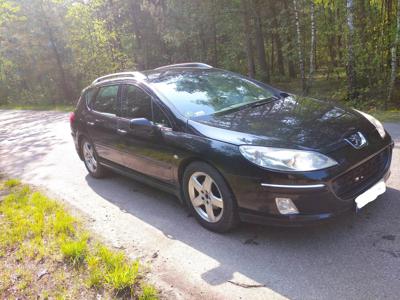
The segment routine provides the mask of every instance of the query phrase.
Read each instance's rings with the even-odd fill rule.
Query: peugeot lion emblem
[[[360,132],[356,132],[345,139],[345,141],[355,148],[358,149],[359,149],[367,145],[367,141],[363,134]]]

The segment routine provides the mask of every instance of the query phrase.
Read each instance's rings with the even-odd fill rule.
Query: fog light
[[[293,214],[297,214],[299,213],[297,208],[290,198],[275,198],[277,208],[280,213],[284,215]]]

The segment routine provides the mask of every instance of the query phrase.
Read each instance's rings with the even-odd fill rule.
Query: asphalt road
[[[40,186],[86,215],[92,230],[116,247],[124,248],[132,257],[139,257],[144,261],[148,261],[151,272],[150,279],[158,284],[166,298],[245,299],[399,299],[400,290],[400,124],[385,124],[397,143],[392,164],[392,173],[386,193],[364,208],[357,214],[347,214],[323,226],[300,228],[279,228],[245,224],[232,233],[222,235],[211,233],[200,227],[174,197],[118,175],[99,180],[89,177],[85,168],[75,152],[70,132],[67,114],[55,112],[0,111],[0,172],[20,178],[27,182]],[[245,287],[246,284],[257,285],[262,287]]]

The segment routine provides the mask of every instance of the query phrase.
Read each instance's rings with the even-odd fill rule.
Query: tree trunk
[[[302,43],[299,18],[299,13],[297,5],[297,0],[293,0],[295,19],[296,28],[297,34],[297,45],[298,51],[299,65],[301,78],[302,86],[302,90],[304,94],[306,91],[306,83],[305,74],[304,61],[302,47]]]
[[[364,2],[369,2],[369,0],[360,0],[359,3],[359,18],[356,19],[357,20],[358,19],[358,24],[360,27],[361,28],[366,28],[367,24],[367,18],[368,18],[366,14],[366,3]],[[361,30],[360,33],[360,37],[361,45],[362,49],[366,49],[367,43],[367,36],[368,32],[364,30]]]
[[[271,75],[274,74],[275,70],[275,52],[275,34],[273,33],[271,37],[271,45],[270,62],[269,64],[270,68],[270,73]]]
[[[258,0],[254,0],[253,4],[253,9],[255,20],[255,36],[257,52],[258,61],[260,69],[260,73],[261,81],[265,82],[269,82],[270,80],[268,67],[266,59],[266,54],[264,42],[264,38],[262,30],[262,26],[259,6],[259,2]]]
[[[389,36],[391,31],[392,25],[392,18],[393,4],[393,0],[386,0],[386,16],[387,14],[386,21],[385,32],[386,36]],[[386,48],[385,46],[385,60],[388,65],[390,64],[392,60],[391,45],[390,39],[385,39],[386,43],[385,44]]]
[[[342,40],[342,36],[344,31],[342,22],[339,22],[338,26],[338,30],[336,33],[337,46],[339,62],[341,64],[343,60],[343,53]],[[340,16],[340,11],[338,7],[335,14],[336,20],[339,20]]]
[[[307,87],[307,92],[308,92],[312,85],[314,77],[315,67],[315,60],[316,40],[316,35],[315,14],[315,5],[314,0],[311,0],[310,5],[311,25],[311,39],[310,58],[309,79]]]
[[[204,31],[204,25],[202,24],[200,24],[199,35],[200,46],[201,50],[200,55],[201,61],[203,62],[207,61],[207,55],[208,51],[207,47],[207,43]]]
[[[255,68],[253,52],[252,34],[251,30],[250,21],[249,11],[248,9],[247,0],[243,0],[241,1],[242,5],[242,10],[244,26],[245,41],[246,49],[245,47],[247,60],[248,75],[251,79],[255,77]]]
[[[271,1],[271,11],[273,15],[272,18],[272,24],[275,32],[274,33],[275,44],[276,48],[277,60],[277,64],[279,75],[284,76],[285,74],[284,66],[284,62],[282,50],[282,43],[281,38],[279,32],[277,32],[279,28],[279,25],[277,19],[276,1]]]
[[[132,55],[135,60],[135,62],[137,65],[137,69],[140,70],[146,69],[145,62],[143,57],[145,56],[144,49],[143,45],[144,47],[143,35],[140,28],[143,28],[140,25],[140,13],[141,15],[140,3],[137,1],[132,0],[130,3],[130,8],[132,20],[132,29],[134,41],[135,44]],[[141,54],[142,55],[138,55],[135,50],[138,50],[139,54]]]
[[[217,9],[215,0],[213,0],[212,3],[213,12],[211,12],[211,20],[212,40],[212,47],[213,51],[212,62],[213,67],[217,67],[218,65],[218,43],[217,28],[216,17]]]
[[[396,80],[397,70],[397,54],[398,48],[400,41],[400,0],[397,0],[397,23],[395,40],[391,49],[391,77],[389,87],[389,91],[387,100],[385,103],[385,110],[387,110],[389,102],[392,100]]]
[[[42,14],[42,20],[43,18],[45,28],[44,29],[47,33],[50,45],[55,58],[60,80],[60,85],[63,92],[65,98],[63,103],[73,103],[72,93],[68,82],[66,78],[65,71],[62,62],[61,56],[58,50],[56,41],[54,35],[53,30],[45,13],[45,10],[43,6],[43,2],[40,2],[40,7]]]
[[[338,65],[337,57],[336,44],[336,29],[329,33],[328,38],[328,47],[330,59],[329,69],[334,70]],[[327,16],[329,24],[334,24],[335,22],[335,17],[334,13],[331,8],[328,8],[327,12]]]
[[[292,49],[294,49],[292,38],[292,24],[291,20],[293,16],[292,17],[292,12],[289,8],[289,5],[288,0],[284,0],[283,2],[285,14],[287,15],[285,22],[286,28],[287,26],[288,33],[286,36],[288,46],[290,50],[289,50],[287,54],[288,72],[290,78],[295,78],[296,76],[296,72],[295,65],[293,61],[293,58],[291,54]]]
[[[356,74],[355,69],[354,46],[354,25],[353,10],[354,12],[353,0],[347,0],[347,15],[348,37],[348,56],[347,67],[348,89],[348,98],[353,99],[357,97],[356,90]]]
[[[121,34],[119,30],[120,26],[119,27],[116,9],[116,5],[114,4],[113,0],[108,0],[108,10],[110,11],[110,15],[108,20],[107,21],[110,33],[112,32],[116,33],[111,37],[112,43],[113,53],[117,53],[116,57],[116,61],[121,69],[125,69],[125,62],[121,60],[120,54],[124,52],[123,51],[121,39]]]

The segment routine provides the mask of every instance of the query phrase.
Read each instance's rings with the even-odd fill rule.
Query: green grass
[[[322,76],[317,75],[314,81],[312,86],[309,91],[308,95],[315,98],[324,100],[328,100],[343,101],[346,95],[346,83],[344,80],[333,77],[327,80]],[[301,95],[302,91],[301,80],[297,78],[295,79],[275,80],[272,85],[290,93]]]
[[[5,105],[0,105],[0,109],[26,110],[45,111],[54,111],[69,112],[74,110],[74,106],[72,105],[60,104],[55,105],[49,104],[34,104],[36,105],[30,104],[3,104]]]
[[[129,260],[123,252],[113,250],[93,239],[88,232],[84,230],[83,223],[71,215],[61,204],[15,179],[0,182],[1,195],[0,202],[0,298],[31,298],[41,294],[50,298],[95,298],[95,294],[102,290],[105,298],[144,299],[158,299],[157,292],[152,286],[145,283],[141,271],[141,266],[139,262]],[[36,275],[44,266],[51,271],[51,279],[37,280]]]
[[[154,300],[158,299],[158,293],[156,289],[153,286],[145,284],[143,285],[142,286],[142,293],[139,297],[139,300]]]
[[[339,74],[339,79],[336,74],[328,80],[320,73],[316,75],[316,76],[312,86],[308,94],[311,97],[324,100],[333,100],[351,107],[355,107],[372,115],[383,122],[400,122],[400,109],[390,109],[386,111],[382,109],[387,92],[384,87],[372,89],[368,92],[368,99],[361,99],[357,102],[353,102],[345,101],[346,95],[346,80],[343,79],[345,74]],[[276,80],[271,84],[277,87],[288,92],[300,95],[302,92],[300,79],[293,79],[291,80]]]
[[[371,110],[367,112],[372,115],[382,122],[400,122],[400,110],[390,110],[386,111],[376,110]]]
[[[86,237],[82,237],[78,240],[69,240],[61,242],[60,247],[61,247],[61,251],[65,259],[69,262],[74,266],[81,265],[84,261],[87,255],[88,251],[88,246]]]
[[[88,258],[88,267],[90,275],[89,282],[89,286],[97,286],[106,285],[119,293],[126,291],[137,282],[139,274],[139,261],[129,262],[123,253],[112,251],[103,245],[99,244],[95,246],[95,250]]]
[[[11,187],[18,186],[20,184],[20,180],[16,179],[10,179],[5,182],[4,183],[4,187],[9,188],[13,188]]]

